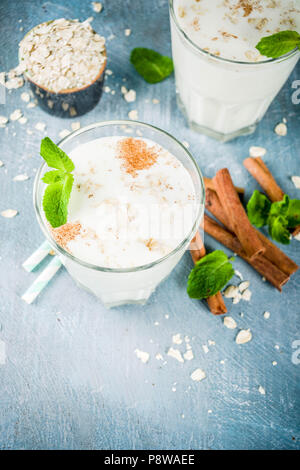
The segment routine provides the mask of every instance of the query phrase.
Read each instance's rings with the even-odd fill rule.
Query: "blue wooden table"
[[[293,347],[300,338],[299,323],[299,273],[294,276],[280,294],[239,258],[234,265],[250,283],[251,301],[232,305],[230,299],[225,301],[239,328],[251,328],[253,340],[243,346],[235,343],[236,330],[226,329],[221,319],[210,314],[202,302],[188,299],[185,288],[192,262],[188,252],[165,283],[161,285],[144,307],[129,306],[106,310],[96,298],[77,287],[63,268],[34,304],[28,306],[20,299],[23,293],[36,277],[38,273],[26,273],[20,265],[43,240],[32,206],[32,187],[35,173],[40,164],[39,141],[44,134],[34,128],[36,123],[43,122],[47,125],[46,134],[57,142],[59,130],[70,127],[72,121],[49,116],[38,108],[28,109],[20,97],[27,86],[6,94],[6,103],[0,105],[0,115],[7,115],[19,107],[28,119],[26,126],[13,121],[0,131],[2,166],[0,170],[0,212],[9,208],[19,210],[15,219],[0,219],[0,277],[0,449],[295,449],[300,447],[299,364]],[[263,145],[267,150],[266,161],[281,185],[294,198],[300,195],[289,177],[300,174],[299,156],[300,140],[300,105],[292,102],[293,82],[300,78],[300,62],[254,134],[223,145],[188,129],[184,118],[176,107],[173,77],[157,85],[148,85],[138,76],[129,63],[131,48],[138,46],[150,47],[166,54],[171,54],[167,0],[102,1],[104,8],[100,14],[94,13],[89,0],[32,1],[2,0],[0,4],[0,70],[8,70],[17,64],[17,46],[24,33],[38,23],[58,17],[85,19],[94,15],[93,28],[108,39],[108,68],[114,72],[105,82],[116,94],[105,93],[99,105],[80,120],[82,126],[97,121],[126,117],[131,109],[138,109],[139,120],[155,124],[190,144],[190,148],[204,174],[211,177],[220,167],[229,167],[237,185],[246,187],[246,199],[257,185],[241,165],[251,145]],[[172,343],[172,335],[190,336],[194,359],[180,363],[166,354]],[[137,90],[137,101],[129,104],[121,97],[121,85]],[[293,241],[284,251],[300,264],[300,242]],[[276,136],[273,127],[285,117],[289,131],[286,137]],[[198,367],[206,371],[206,379],[198,383],[191,381],[190,374]],[[151,354],[148,363],[143,364],[133,352],[137,348]],[[221,246],[208,236],[205,243],[210,250]],[[30,177],[26,182],[13,181],[14,176],[25,173]],[[128,27],[133,31],[127,38],[123,32]],[[271,313],[269,320],[263,317],[265,310]],[[259,392],[259,386],[264,387],[265,395]],[[184,343],[175,347],[184,351]],[[154,358],[159,352],[164,360]]]

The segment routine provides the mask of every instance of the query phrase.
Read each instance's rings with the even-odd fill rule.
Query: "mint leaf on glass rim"
[[[172,59],[157,52],[151,49],[138,47],[132,50],[130,57],[130,61],[137,71],[148,83],[153,84],[157,83],[163,80],[169,76],[173,72],[174,68]]]
[[[59,170],[63,170],[68,172],[72,172],[75,168],[73,163],[63,150],[58,147],[49,137],[46,137],[41,140],[40,154],[45,160],[49,167],[55,168]]]
[[[269,36],[263,37],[256,46],[259,52],[266,57],[275,58],[282,56],[293,50],[298,46],[300,50],[300,34],[295,31],[288,31],[282,31]]]
[[[42,179],[43,182],[47,184],[55,183],[63,180],[64,178],[65,172],[61,170],[52,170],[45,173]]]
[[[189,297],[199,299],[207,298],[214,295],[223,288],[234,275],[234,270],[226,254],[220,250],[215,250],[215,251],[203,257],[196,263],[189,276],[187,286],[187,292]]]
[[[67,222],[68,210],[68,206],[73,185],[74,177],[71,173],[75,167],[71,159],[48,137],[46,137],[41,142],[41,148],[40,153],[50,168],[56,168],[45,173],[42,179],[43,182],[48,185],[45,190],[43,198],[43,208],[46,218],[53,228],[59,227]]]

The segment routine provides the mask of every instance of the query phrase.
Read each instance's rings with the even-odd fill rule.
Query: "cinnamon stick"
[[[236,236],[205,214],[203,223],[202,224],[205,231],[207,233],[218,241],[241,257],[280,291],[282,290],[282,286],[289,280],[289,276],[281,270],[263,255],[259,255],[251,259],[245,252],[240,242]]]
[[[244,165],[250,173],[256,180],[260,185],[269,198],[273,202],[280,201],[283,199],[284,193],[277,183],[272,174],[264,162],[260,157],[250,157],[244,160]]]
[[[281,201],[283,198],[285,193],[279,186],[264,161],[259,157],[254,158],[250,157],[244,160],[244,165],[250,173],[256,180],[260,185],[264,191],[272,202]],[[300,224],[292,230],[292,235],[295,236],[300,232]]]
[[[253,259],[257,256],[264,253],[265,249],[255,230],[251,224],[236,192],[229,172],[227,168],[225,168],[218,171],[213,179],[217,193],[225,212],[227,219],[230,220],[230,224],[233,230],[240,242],[245,252],[250,259]]]
[[[215,188],[214,184],[213,179],[207,177],[203,177],[204,182],[206,191],[209,188],[213,190],[215,190]],[[236,191],[238,192],[241,197],[243,196],[245,191],[244,188],[236,186],[235,187]]]
[[[195,236],[192,240],[190,246],[190,251],[194,264],[200,259],[205,256],[206,252],[205,247],[198,231],[197,231]],[[221,292],[219,292],[213,296],[207,298],[206,300],[210,310],[214,315],[224,314],[228,312],[222,296]]]
[[[298,270],[298,265],[292,260],[282,251],[275,245],[262,233],[258,230],[255,229],[257,234],[262,242],[265,248],[264,256],[286,274],[290,276],[291,275]],[[216,192],[208,188],[206,191],[206,209],[220,221],[228,230],[232,231],[232,227],[229,220],[227,218],[224,211]]]

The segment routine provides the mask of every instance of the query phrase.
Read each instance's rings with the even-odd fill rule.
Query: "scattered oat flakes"
[[[210,408],[208,411],[208,414],[211,414],[212,412],[212,410]]]
[[[223,293],[225,298],[232,298],[236,297],[239,292],[239,288],[237,286],[231,285],[227,287]]]
[[[135,90],[131,89],[125,93],[124,94],[124,99],[128,102],[134,102],[136,99],[136,94]]]
[[[207,345],[205,344],[201,346],[203,347],[202,348],[205,354],[207,354],[209,351],[209,349]]]
[[[154,324],[155,326],[159,326],[159,322],[157,321],[155,321]]]
[[[265,395],[266,394],[265,389],[261,386],[259,386],[258,390],[260,394]]]
[[[206,374],[202,369],[198,368],[199,369],[194,370],[190,377],[193,381],[197,381],[197,382],[201,381],[206,378]]]
[[[22,87],[24,85],[24,81],[22,77],[15,77],[13,78],[12,78],[6,82],[5,81],[5,85],[8,90],[15,89]]]
[[[209,338],[208,342],[209,346],[214,346],[216,344],[214,340],[210,340]]]
[[[297,189],[300,189],[300,176],[292,176],[291,179],[294,185]]]
[[[235,275],[241,279],[242,281],[243,279],[243,275],[237,270],[235,270]]]
[[[21,100],[27,103],[31,102],[30,101],[30,94],[27,92],[22,92],[21,95]]]
[[[147,363],[150,357],[149,353],[147,352],[142,351],[138,349],[134,349],[136,350],[134,351],[138,359],[140,359],[142,363]]]
[[[274,347],[277,351],[278,350],[280,349],[279,345],[276,344]]]
[[[136,110],[131,110],[128,114],[129,119],[133,120],[137,120],[138,118],[138,111]]]
[[[27,117],[23,116],[17,121],[22,125],[23,125],[27,123],[28,119]]]
[[[13,181],[25,181],[29,179],[28,175],[24,174],[22,174],[15,176],[13,179]]]
[[[92,4],[94,12],[99,13],[101,12],[103,7],[101,3],[99,2],[92,2]]]
[[[122,94],[126,94],[128,91],[126,87],[125,86],[121,86],[121,92]]]
[[[246,301],[250,301],[251,300],[252,292],[251,293],[250,289],[246,289],[241,295],[242,300]]]
[[[37,105],[38,104],[34,101],[32,101],[27,104],[27,108],[31,109],[32,108],[36,107]]]
[[[38,122],[35,126],[35,129],[39,131],[44,132],[46,128],[46,124],[42,122]]]
[[[263,315],[265,319],[269,319],[270,317],[270,312],[269,311],[265,311]]]
[[[10,114],[10,119],[11,121],[15,121],[21,118],[22,117],[22,113],[20,109],[17,109]]]
[[[71,125],[72,130],[75,131],[80,129],[81,125],[79,121],[75,121],[77,122],[72,122]]]
[[[5,127],[8,122],[8,118],[4,116],[0,116],[0,127]]]
[[[287,127],[285,123],[281,122],[282,123],[277,124],[274,130],[277,135],[281,136],[285,136],[287,133]]]
[[[277,364],[277,361],[273,361],[272,364],[274,366],[278,365]]]
[[[265,148],[257,146],[251,146],[249,149],[249,153],[251,157],[262,157],[266,154],[267,150]]]
[[[131,32],[131,29],[128,28],[124,30],[125,37],[126,35],[127,37],[130,36]]]
[[[104,86],[103,90],[104,90],[105,93],[110,93],[111,90],[109,86]]]
[[[163,360],[163,356],[159,353],[157,353],[155,357],[157,360]]]
[[[16,210],[10,209],[6,209],[8,210],[5,210],[1,212],[1,216],[5,217],[6,218],[11,218],[15,217],[18,213],[18,211]]]
[[[237,335],[235,340],[237,344],[244,344],[248,342],[252,339],[252,334],[250,330],[250,329],[246,330],[240,330],[238,334]]]
[[[183,355],[184,359],[187,360],[192,360],[194,357],[192,350],[193,349],[188,349]]]
[[[181,334],[179,333],[175,335],[173,335],[172,339],[173,343],[178,345],[182,343],[182,341]]]
[[[58,134],[61,139],[62,139],[66,137],[70,134],[70,131],[67,129],[63,129],[63,130],[58,133],[60,134]]]
[[[177,349],[170,347],[167,353],[168,356],[172,357],[182,363],[184,362],[184,360],[180,351]]]
[[[156,98],[153,98],[152,101],[153,104],[159,104],[160,102],[160,100]]]
[[[4,166],[3,160],[2,162],[0,159],[0,167]]]
[[[244,282],[240,283],[238,287],[240,292],[242,293],[250,286],[250,282],[248,281],[242,281]]]
[[[237,324],[235,320],[230,316],[225,316],[223,322],[226,327],[230,329],[235,329],[237,326]]]
[[[105,74],[111,76],[113,74],[112,70],[108,69],[106,69],[105,72]]]

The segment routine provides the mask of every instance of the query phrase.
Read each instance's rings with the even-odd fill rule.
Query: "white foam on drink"
[[[197,204],[195,200],[195,189],[190,175],[181,162],[165,149],[150,140],[139,138],[138,140],[145,142],[148,149],[154,149],[157,158],[154,164],[148,168],[137,170],[135,175],[127,171],[123,159],[118,156],[118,146],[124,138],[113,136],[101,138],[82,144],[68,153],[75,165],[74,177],[75,178],[68,211],[68,223],[81,223],[80,234],[68,242],[66,247],[75,257],[98,266],[113,268],[130,268],[150,263],[165,256],[178,246],[189,234],[194,223]]]
[[[266,59],[255,47],[262,37],[270,35],[280,31],[291,30],[300,31],[300,3],[293,0],[174,0],[174,10],[181,28],[194,43],[201,48],[217,56],[238,61],[254,62]]]

